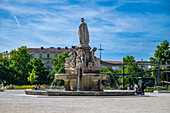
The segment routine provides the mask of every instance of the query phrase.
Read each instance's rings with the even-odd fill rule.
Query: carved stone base
[[[88,68],[84,68],[82,69],[83,73],[100,73],[101,72],[101,68],[94,68],[90,69]],[[77,74],[78,68],[65,68],[66,73],[69,74]]]
[[[101,80],[105,80],[107,79],[107,75],[103,74],[87,73],[88,74],[84,73],[80,79],[80,83],[79,88],[80,86],[80,91],[98,91],[102,90],[100,88]],[[57,79],[61,79],[64,80],[65,84],[65,90],[70,91],[70,90],[73,91],[77,90],[77,74],[55,74],[55,78]]]

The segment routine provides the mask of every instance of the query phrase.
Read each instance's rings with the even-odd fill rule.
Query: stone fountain
[[[71,49],[71,51],[69,54],[69,58],[64,59],[66,60],[65,68],[66,74],[55,74],[55,78],[64,80],[65,85],[64,86],[66,91],[97,91],[101,90],[100,88],[100,84],[102,80],[106,80],[107,79],[107,75],[103,74],[100,74],[101,70],[101,68],[100,59],[98,58],[94,55],[97,49],[95,46],[91,51],[91,48],[89,44],[89,34],[87,24],[85,23],[83,18],[81,18],[81,22],[82,22],[79,27],[79,40],[80,44],[76,46],[76,48],[75,50]]]
[[[57,96],[124,96],[135,95],[135,91],[128,91],[112,90],[102,91],[100,87],[101,83],[102,80],[106,80],[108,79],[108,75],[99,73],[101,72],[101,68],[100,59],[98,58],[94,55],[97,49],[95,46],[92,50],[89,44],[89,34],[87,24],[85,23],[83,18],[81,18],[81,22],[82,22],[79,27],[79,38],[80,44],[76,46],[76,49],[70,49],[69,58],[64,59],[66,60],[65,69],[66,73],[64,74],[55,74],[55,79],[60,79],[64,80],[64,90],[27,90],[24,92],[28,95],[38,95]]]

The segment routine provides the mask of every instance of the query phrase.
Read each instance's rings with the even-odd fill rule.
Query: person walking
[[[142,91],[141,95],[144,95],[144,89],[145,85],[143,81],[141,83],[141,91]]]
[[[137,96],[138,86],[135,82],[134,87],[135,88],[133,88],[135,92],[135,96],[136,94]]]
[[[35,90],[37,90],[37,83],[35,86]]]
[[[39,90],[41,87],[39,83],[38,88]]]

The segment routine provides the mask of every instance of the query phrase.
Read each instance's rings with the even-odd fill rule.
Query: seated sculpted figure
[[[94,54],[97,49],[95,46],[91,52],[91,60],[94,64],[95,60]]]
[[[80,66],[79,65],[83,67],[87,66],[86,65],[86,57],[85,53],[83,49],[78,49],[77,52],[77,61],[76,59],[77,63],[76,61],[76,66]]]
[[[73,69],[74,68],[76,64],[75,65],[76,61],[76,57],[77,55],[75,51],[71,48],[70,50],[72,51],[69,53],[70,58],[69,56],[70,61],[70,65]]]

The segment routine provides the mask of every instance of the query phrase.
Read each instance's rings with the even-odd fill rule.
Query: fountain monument
[[[107,75],[105,74],[100,74],[101,70],[101,68],[100,59],[98,58],[94,55],[97,49],[95,46],[91,51],[91,48],[89,44],[89,35],[88,28],[86,23],[84,23],[84,18],[81,18],[81,22],[82,22],[79,27],[79,40],[80,44],[76,46],[76,50],[71,49],[71,51],[69,54],[69,58],[64,59],[66,60],[65,68],[66,74],[55,74],[55,78],[64,80],[65,85],[64,86],[66,91],[89,91],[97,91],[101,90],[100,87],[101,80],[105,80],[107,79]]]
[[[102,67],[100,63],[100,59],[98,58],[94,55],[97,49],[95,46],[92,50],[89,44],[89,35],[88,28],[86,23],[84,23],[84,18],[81,18],[81,22],[82,22],[79,27],[79,40],[80,44],[76,46],[76,49],[70,49],[69,58],[66,58],[65,69],[66,73],[64,74],[55,74],[55,79],[60,79],[64,80],[64,90],[52,90],[54,89],[46,90],[27,90],[24,92],[28,95],[38,95],[57,96],[126,96],[135,95],[135,91],[131,91],[123,90],[125,91],[115,90],[110,90],[104,91],[100,88],[102,79],[103,80],[107,80],[109,75],[105,74],[101,74],[100,72]]]

